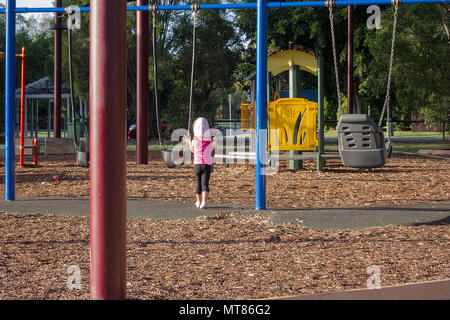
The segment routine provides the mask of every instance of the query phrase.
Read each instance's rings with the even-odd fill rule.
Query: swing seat
[[[384,166],[388,155],[391,150],[390,143],[385,147],[384,137],[382,129],[377,126],[371,117],[366,114],[350,114],[346,115],[342,115],[339,120],[337,126],[339,149],[340,156],[342,161],[345,166],[359,168],[375,168]]]
[[[172,157],[172,150],[170,149],[163,149],[162,151],[161,149],[162,156],[167,167],[168,168],[178,168],[182,166],[184,162],[183,159],[183,151],[179,151],[179,155],[178,159],[173,160]]]

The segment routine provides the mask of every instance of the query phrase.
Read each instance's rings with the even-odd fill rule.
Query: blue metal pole
[[[15,28],[15,16],[16,0],[7,0],[6,17],[6,72],[5,77],[6,81],[5,98],[5,163],[5,200],[15,200],[15,143],[14,139],[15,127]]]
[[[266,210],[266,160],[267,138],[267,11],[266,0],[257,0],[257,60],[256,83],[257,87],[256,108],[256,158],[255,181],[255,210]]]

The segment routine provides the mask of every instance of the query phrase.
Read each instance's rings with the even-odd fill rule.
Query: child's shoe
[[[206,202],[202,202],[200,206],[200,209],[207,209],[207,205]]]
[[[198,201],[195,202],[196,208],[200,208],[201,203]]]

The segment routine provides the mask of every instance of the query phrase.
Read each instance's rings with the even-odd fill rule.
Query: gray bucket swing
[[[339,112],[339,118],[337,128],[339,153],[344,166],[359,168],[366,168],[370,169],[384,166],[387,158],[390,158],[392,154],[392,146],[389,129],[387,132],[387,141],[385,141],[383,131],[381,126],[385,111],[387,115],[387,123],[390,123],[390,107],[389,103],[390,97],[390,88],[392,76],[392,70],[394,54],[395,35],[397,22],[398,10],[398,2],[395,2],[394,20],[392,36],[391,50],[386,95],[378,126],[368,114],[343,114],[340,98],[340,91],[336,52],[332,6],[331,2],[329,5],[329,14],[332,38],[335,78],[338,98]]]
[[[384,166],[387,158],[389,157],[392,150],[390,141],[385,142],[384,137],[383,130],[377,126],[371,117],[366,114],[349,114],[340,116],[337,127],[338,137],[339,151],[343,165],[358,168],[375,168]]]
[[[164,161],[167,168],[178,168],[182,166],[185,162],[185,155],[187,155],[182,149],[177,152],[176,146],[174,149],[162,149],[161,152]]]

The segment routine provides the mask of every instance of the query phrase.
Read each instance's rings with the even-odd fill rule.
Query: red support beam
[[[21,74],[21,95],[20,118],[20,142],[19,163],[20,167],[24,167],[24,131],[25,113],[26,91],[25,93],[26,87],[26,48],[22,46],[22,54],[20,55],[22,59]]]
[[[126,121],[126,52],[127,48],[126,35],[126,1],[118,0],[97,0],[91,2],[90,37],[90,108],[91,112],[90,123],[90,185],[90,245],[91,251],[90,274],[90,293],[91,299],[110,299],[117,300],[126,298]]]
[[[61,138],[61,84],[62,79],[61,74],[61,61],[62,39],[62,13],[55,13],[55,24],[52,26],[55,31],[54,46],[54,119],[54,138]],[[55,0],[55,7],[62,7],[62,0]]]
[[[149,16],[148,11],[138,11],[136,21],[137,43],[137,74],[136,103],[136,158],[137,164],[148,164],[148,110],[149,104],[148,81],[148,77],[149,33],[149,26],[148,28]],[[148,0],[137,0],[137,6],[148,6]]]
[[[353,6],[348,6],[348,43],[347,76],[347,113],[352,115],[353,111],[353,103],[354,99],[353,84]]]

